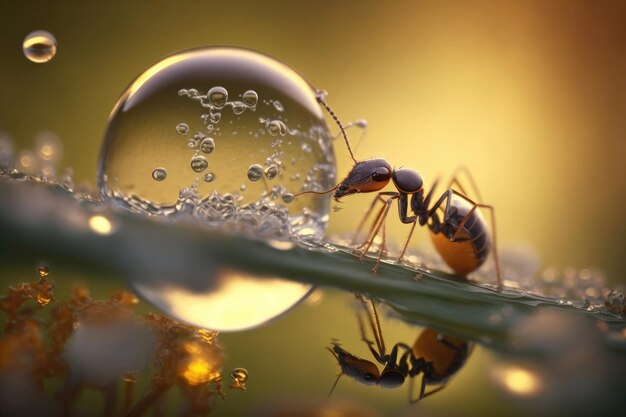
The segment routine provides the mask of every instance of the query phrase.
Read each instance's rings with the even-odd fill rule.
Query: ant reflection
[[[370,300],[371,309],[362,295],[356,295],[363,307],[364,312],[357,315],[361,337],[378,363],[384,366],[382,373],[374,362],[354,356],[334,341],[332,348],[327,348],[333,355],[341,367],[341,371],[328,394],[331,395],[342,375],[346,375],[358,382],[368,385],[377,385],[387,388],[395,388],[401,386],[408,377],[410,381],[409,392],[409,402],[414,403],[443,389],[449,380],[465,363],[467,358],[473,349],[473,344],[437,332],[428,328],[422,331],[417,338],[412,347],[402,342],[396,343],[391,350],[391,353],[387,354],[377,311],[373,300]],[[366,336],[363,318],[365,314],[374,337],[374,341],[369,340]],[[416,377],[422,374],[421,385],[418,396],[414,397],[414,384]],[[427,392],[425,390],[430,386],[437,386]]]

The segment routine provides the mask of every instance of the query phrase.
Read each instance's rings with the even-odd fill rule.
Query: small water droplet
[[[161,167],[154,169],[152,173],[152,178],[156,181],[162,181],[166,179],[167,177],[167,170],[164,168]]]
[[[283,202],[287,203],[291,203],[294,199],[294,195],[291,193],[284,193],[282,196],[282,198]]]
[[[230,386],[230,388],[238,389],[243,391],[247,390],[245,384],[248,379],[248,371],[243,368],[236,368],[231,371],[230,377],[235,381]]]
[[[302,143],[301,147],[302,151],[306,153],[310,153],[312,149],[310,144],[306,143]]]
[[[260,180],[263,176],[263,170],[262,166],[257,164],[254,164],[249,167],[247,172],[247,176],[249,180],[254,182]]]
[[[215,180],[215,174],[213,172],[209,172],[204,175],[204,181],[207,182],[211,182]]]
[[[23,53],[29,60],[35,63],[44,63],[49,61],[56,55],[57,49],[57,43],[55,37],[49,32],[41,30],[30,32],[23,41]]]
[[[208,91],[207,95],[211,104],[217,108],[222,108],[227,102],[228,98],[228,94],[227,90],[223,87],[219,86],[215,86]]]
[[[248,108],[243,102],[239,101],[234,101],[236,102],[232,102],[231,105],[233,112],[235,115],[239,115],[241,114]]]
[[[271,179],[275,178],[276,177],[278,173],[278,168],[275,166],[277,165],[269,165],[265,170],[265,174],[266,178]]]
[[[242,100],[248,107],[253,107],[257,105],[258,99],[258,94],[253,90],[247,90],[247,91],[243,93]]]
[[[273,136],[279,135],[283,136],[287,133],[287,129],[285,125],[282,121],[278,120],[272,120],[268,125],[268,129],[269,133]]]
[[[183,136],[187,135],[189,130],[189,126],[185,123],[179,123],[176,127],[176,133]]]
[[[325,101],[328,95],[328,91],[322,89],[318,89],[315,91],[315,95],[318,100],[322,100]]]
[[[186,89],[181,89],[178,91],[178,95],[181,96],[188,96],[188,90]]]
[[[200,145],[200,150],[205,153],[208,154],[213,152],[215,148],[215,143],[213,138],[208,137],[203,140],[202,141]]]
[[[231,373],[231,377],[235,380],[242,383],[247,381],[248,377],[248,372],[246,369],[242,368],[235,368]]]
[[[245,191],[247,187],[246,184],[241,184],[240,187],[240,191]]]
[[[199,173],[203,171],[208,167],[208,163],[207,159],[203,156],[199,155],[200,156],[194,156],[191,160],[191,166],[192,170]]]
[[[280,101],[276,100],[274,100],[273,103],[274,108],[279,112],[283,112],[284,111],[284,107]]]
[[[219,122],[221,118],[221,112],[215,112],[211,111],[209,114],[209,119],[210,123],[214,123],[215,124],[219,123]]]

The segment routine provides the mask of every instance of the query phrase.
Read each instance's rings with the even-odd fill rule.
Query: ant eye
[[[376,379],[375,375],[374,375],[370,373],[367,373],[363,376],[366,381],[371,381]]]
[[[372,175],[372,179],[377,182],[380,182],[389,180],[391,173],[388,168],[384,167],[378,167],[373,171]]]

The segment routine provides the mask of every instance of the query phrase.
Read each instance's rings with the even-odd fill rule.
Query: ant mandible
[[[416,225],[427,226],[436,249],[448,266],[458,275],[465,276],[479,268],[492,250],[496,270],[498,290],[502,290],[502,281],[496,247],[495,220],[494,210],[492,206],[472,201],[467,195],[454,174],[446,190],[431,207],[430,203],[439,180],[435,180],[430,190],[425,196],[422,178],[417,171],[405,168],[395,169],[384,159],[373,159],[357,161],[353,154],[345,129],[337,116],[325,101],[322,94],[318,94],[317,100],[328,112],[339,127],[354,165],[344,180],[331,189],[322,192],[304,191],[295,196],[307,193],[324,194],[334,191],[333,197],[338,203],[340,198],[359,193],[378,192],[357,228],[357,237],[363,225],[374,209],[377,203],[382,203],[373,223],[369,234],[362,246],[361,258],[366,254],[384,223],[392,203],[397,200],[400,221],[405,224],[413,224],[398,260],[403,258]],[[486,209],[491,212],[492,236],[479,209]],[[378,270],[385,247],[385,236],[373,272]],[[397,191],[381,191],[391,180]],[[475,189],[475,184],[469,172],[465,171]],[[443,219],[441,219],[438,210],[443,210]],[[454,183],[459,190],[451,188]],[[408,214],[410,208],[412,215]]]
[[[362,296],[356,295],[362,304],[376,342],[373,342],[366,337],[362,316],[357,313],[358,320],[361,337],[378,363],[385,365],[381,373],[374,362],[354,356],[335,342],[331,348],[327,348],[335,358],[342,369],[328,395],[332,394],[341,376],[346,375],[358,382],[368,385],[377,385],[387,388],[395,388],[401,386],[410,377],[409,402],[414,403],[443,389],[449,380],[465,363],[473,348],[473,344],[437,332],[428,328],[421,332],[412,347],[404,343],[396,343],[393,347],[390,354],[386,354],[386,349],[375,305],[371,299],[371,312]],[[417,398],[413,397],[415,378],[422,373],[421,387]],[[425,387],[434,385],[438,386],[427,393]]]

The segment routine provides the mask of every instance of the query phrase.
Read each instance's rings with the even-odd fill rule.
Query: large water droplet
[[[290,195],[307,190],[322,191],[335,185],[334,157],[328,129],[313,89],[294,70],[271,58],[249,50],[217,47],[184,51],[165,58],[144,72],[128,87],[112,111],[101,152],[98,181],[102,198],[141,211],[148,207],[149,214],[167,216],[174,211],[191,214],[211,223],[246,218],[264,227],[264,232],[286,230],[293,234],[303,233],[322,235],[328,218],[329,195],[304,194],[291,201]],[[179,319],[210,328],[235,330],[260,324],[283,312],[304,296],[310,287],[272,279],[233,279],[238,285],[198,292],[172,285],[179,290],[169,292],[164,284],[175,277],[163,277],[163,282],[136,276],[131,284],[148,300]],[[302,172],[302,176],[279,185],[280,172],[272,182],[281,188],[269,192],[264,169],[273,164],[280,170],[282,161],[289,161],[290,172]],[[284,109],[273,131],[284,142],[278,147],[270,146],[276,139],[268,127],[276,118],[276,100]],[[204,135],[193,136],[193,150],[188,147],[186,137],[182,141],[177,125],[188,125],[184,135],[197,131]],[[157,167],[167,167],[167,181],[157,181],[150,175]],[[311,152],[302,152],[301,143],[311,144]],[[256,164],[259,168],[254,170],[252,182],[249,177],[249,167]],[[257,310],[240,309],[245,303],[254,306]],[[282,119],[298,129],[288,130]],[[245,192],[240,191],[241,184],[246,184]],[[213,147],[207,141],[210,133]],[[202,160],[196,165],[189,161]],[[224,273],[228,277],[240,275]]]
[[[23,41],[23,51],[25,56],[31,61],[37,63],[44,63],[49,61],[56,55],[57,49],[57,43],[55,37],[49,32],[41,30],[30,32]]]

